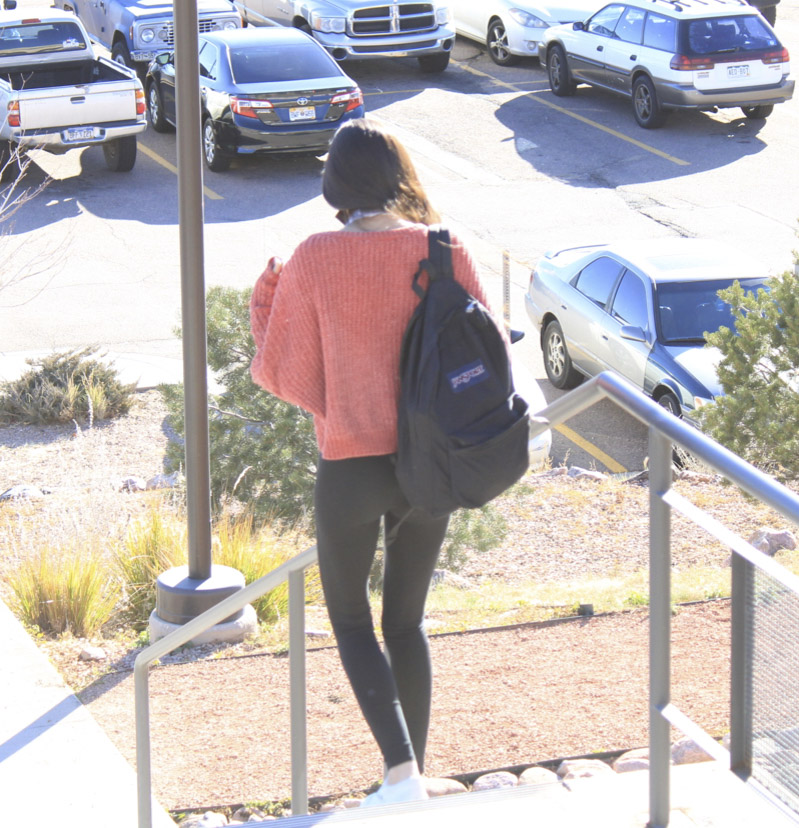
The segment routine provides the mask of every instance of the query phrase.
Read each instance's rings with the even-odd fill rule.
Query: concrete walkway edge
[[[6,605],[0,601],[0,639],[3,643],[3,677],[0,692],[0,791],[4,826],[14,826],[53,823],[65,828],[137,828],[136,776],[134,771]],[[175,823],[161,806],[154,802],[153,828],[174,828]]]

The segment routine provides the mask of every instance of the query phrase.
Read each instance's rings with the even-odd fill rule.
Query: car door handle
[[[603,52],[604,48],[602,45],[598,45],[600,46],[597,46],[597,51],[601,52],[602,50]]]
[[[630,55],[630,60],[633,61],[637,60],[637,55]]]

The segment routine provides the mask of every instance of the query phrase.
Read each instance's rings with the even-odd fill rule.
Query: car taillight
[[[670,68],[679,71],[685,71],[706,70],[713,69],[715,62],[706,56],[696,57],[691,57],[680,54],[675,54],[670,61]]]
[[[790,61],[788,50],[782,47],[781,49],[767,52],[763,55],[762,60],[763,64],[773,64],[786,63]]]
[[[262,100],[241,98],[233,96],[230,101],[230,106],[232,111],[237,114],[245,117],[258,118],[260,110],[269,110],[273,109],[273,105],[268,100]]]
[[[348,92],[335,95],[331,100],[331,105],[346,103],[346,107],[345,112],[350,111],[358,107],[363,105],[363,98],[361,89],[357,88]]]
[[[12,101],[8,103],[7,123],[10,127],[20,127],[20,122],[19,101]]]
[[[140,85],[136,90],[136,111],[137,115],[141,115],[145,114],[146,110],[145,98],[143,90]]]

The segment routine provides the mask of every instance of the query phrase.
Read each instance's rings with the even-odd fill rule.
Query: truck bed
[[[15,91],[26,89],[39,89],[88,84],[101,81],[120,80],[131,77],[124,71],[104,62],[92,60],[83,60],[75,62],[65,62],[61,64],[50,64],[47,68],[15,67],[0,69],[0,77],[8,82]]]

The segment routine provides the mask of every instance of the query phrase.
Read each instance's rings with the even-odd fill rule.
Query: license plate
[[[78,127],[65,130],[63,138],[65,142],[72,142],[92,140],[98,137],[95,129],[90,127]]]
[[[289,117],[291,121],[310,120],[314,120],[316,115],[315,111],[315,107],[310,106],[308,107],[293,107],[289,108]]]
[[[750,69],[749,65],[740,65],[736,66],[727,66],[727,72],[728,78],[741,78],[750,76]]]

